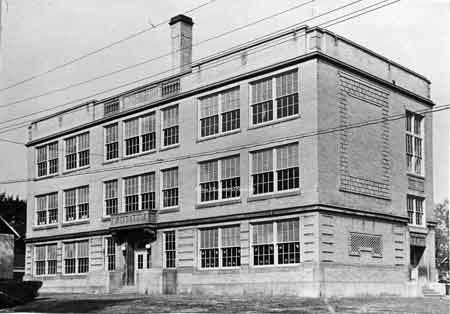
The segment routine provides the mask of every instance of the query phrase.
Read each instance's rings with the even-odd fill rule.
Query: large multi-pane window
[[[52,275],[56,274],[57,264],[57,244],[48,244],[46,245],[40,245],[35,247],[35,275]]]
[[[107,239],[106,237],[106,262],[107,270],[111,271],[116,269],[116,243],[112,237],[108,237]]]
[[[104,182],[104,197],[105,215],[108,216],[116,214],[118,211],[118,180],[112,180]]]
[[[179,200],[178,174],[178,168],[172,168],[168,169],[161,170],[162,176],[162,207],[165,208],[178,206]]]
[[[406,110],[406,153],[407,171],[419,175],[423,175],[424,171],[423,166],[423,135],[424,131],[423,122],[423,116],[414,113]]]
[[[105,158],[107,161],[117,159],[119,156],[118,128],[118,124],[117,123],[104,127],[105,133]]]
[[[140,175],[126,178],[124,178],[124,200],[125,212],[129,212],[141,210],[146,210],[155,209],[156,205],[155,200],[156,195],[155,190],[155,173],[148,173]]]
[[[85,273],[89,272],[89,240],[85,240],[81,241],[68,242],[64,243],[64,274],[78,274]]]
[[[424,211],[424,199],[425,198],[412,195],[407,195],[407,212],[408,216],[409,224],[421,226],[425,226]]]
[[[178,105],[162,109],[162,138],[163,136],[162,142],[164,147],[174,145],[179,143],[179,112]]]
[[[41,225],[56,224],[58,221],[58,193],[57,192],[49,194],[36,197],[36,225]]]
[[[299,189],[299,157],[298,144],[294,143],[273,148],[261,150],[251,153],[252,173],[252,191],[253,195]]]
[[[295,220],[289,220],[274,222],[254,224],[252,236],[253,262],[254,266],[267,265],[295,264],[300,262],[299,222],[296,218]]]
[[[124,142],[125,140],[125,155],[128,156],[140,153],[145,152],[151,151],[156,149],[156,122],[155,113],[151,113],[144,116],[125,121],[124,125],[125,131]]]
[[[165,262],[164,264],[165,268],[175,268],[176,266],[176,246],[175,231],[166,231],[168,232],[164,232],[164,256]]]
[[[231,227],[212,228],[200,229],[200,264],[201,268],[237,267],[240,266],[240,230],[239,226],[229,226]]]
[[[286,73],[285,73],[257,81],[251,84],[251,102],[252,124],[255,125],[272,121],[274,120],[296,115],[299,113],[298,77],[298,71],[291,71]]]
[[[86,186],[76,188],[67,190],[64,191],[64,201],[65,217],[65,221],[71,221],[89,219],[89,188],[90,187]]]
[[[87,166],[89,163],[89,157],[90,153],[89,146],[89,133],[84,133],[79,135],[68,138],[65,141],[65,166],[66,170],[69,170]]]
[[[234,88],[229,90],[200,98],[200,137],[206,137],[224,133],[241,128],[240,127],[240,101],[239,88]]]
[[[205,202],[237,198],[240,196],[240,156],[234,156],[200,163],[200,201]]]
[[[37,156],[36,160],[37,164],[37,176],[40,177],[48,175],[58,173],[58,142],[54,142],[40,147],[36,149]]]

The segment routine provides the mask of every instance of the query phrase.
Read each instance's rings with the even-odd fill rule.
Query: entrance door
[[[125,281],[125,285],[131,286],[135,284],[135,252],[133,244],[129,243],[128,243],[126,251],[125,259],[126,265]]]

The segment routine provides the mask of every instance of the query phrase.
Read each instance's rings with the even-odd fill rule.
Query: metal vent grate
[[[382,240],[381,235],[377,235],[362,233],[350,232],[350,254],[359,256],[361,251],[372,252],[372,256],[382,256]]]

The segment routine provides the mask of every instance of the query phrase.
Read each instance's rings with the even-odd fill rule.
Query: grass
[[[111,313],[115,314],[130,313],[140,314],[147,313],[242,313],[250,314],[259,313],[319,314],[330,313],[344,313],[349,314],[358,313],[385,314],[404,314],[408,313],[415,314],[449,314],[450,299],[426,298],[354,298],[332,299],[327,300],[289,297],[270,297],[266,298],[246,297],[239,298],[225,297],[187,296],[147,296],[125,295],[64,295],[43,296],[28,304],[8,309],[13,312],[68,313]]]

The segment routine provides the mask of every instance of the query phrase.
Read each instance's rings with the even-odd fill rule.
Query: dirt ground
[[[240,298],[199,296],[152,296],[130,295],[98,295],[62,294],[60,295],[43,295],[28,304],[0,311],[5,312],[63,313],[109,313],[114,314],[131,313],[135,314],[146,313],[251,313],[282,313],[311,314],[334,313],[356,313],[423,314],[449,314],[450,298],[394,298],[390,297],[376,298],[354,298],[332,299],[327,300],[289,297],[279,297],[257,298],[244,296]]]

